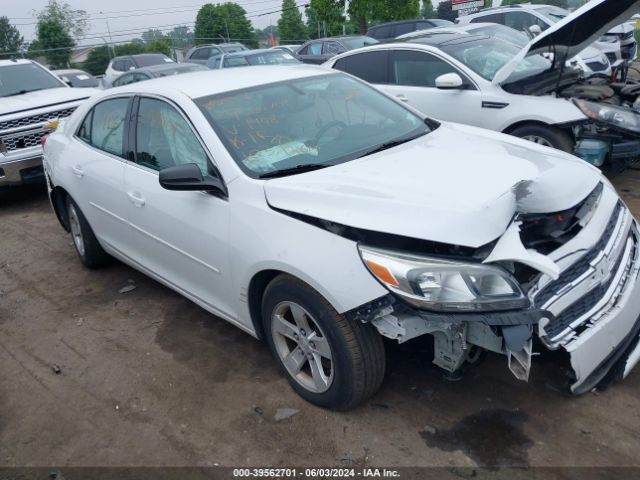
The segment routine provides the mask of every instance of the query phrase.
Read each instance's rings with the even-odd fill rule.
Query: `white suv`
[[[97,90],[86,88],[71,88],[59,78],[37,63],[29,60],[0,60],[0,187],[15,186],[28,183],[43,182],[41,137],[52,131],[48,126],[50,121],[67,117],[76,109],[79,104]]]
[[[516,4],[518,5],[505,6],[487,9],[468,15],[460,17],[455,21],[461,24],[486,22],[502,24],[518,30],[526,30],[532,33],[540,33],[572,13],[567,10],[550,5]],[[622,61],[635,60],[637,53],[637,46],[634,36],[634,27],[627,23],[623,23],[611,29],[594,42],[592,46],[605,53],[610,63],[614,66]]]

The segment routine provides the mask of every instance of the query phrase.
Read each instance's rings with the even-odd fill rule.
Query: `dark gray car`
[[[193,72],[198,71],[208,70],[207,68],[201,65],[193,64],[181,64],[171,63],[173,64],[157,65],[136,69],[126,73],[117,78],[112,84],[111,87],[116,87],[156,78]]]
[[[367,36],[345,36],[343,37],[332,37],[308,41],[297,51],[296,55],[303,63],[321,64],[333,57],[344,52],[362,47],[379,43],[377,40]]]

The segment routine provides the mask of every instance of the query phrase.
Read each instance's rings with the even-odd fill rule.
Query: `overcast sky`
[[[166,32],[178,23],[193,27],[198,9],[205,3],[219,3],[193,0],[66,0],[75,9],[85,9],[90,15],[90,26],[85,38],[79,39],[78,45],[90,45],[104,42],[101,37],[108,39],[110,29],[112,41],[123,41],[140,35],[142,31],[156,27],[171,25],[163,28]],[[0,16],[7,16],[18,29],[27,41],[33,40],[35,33],[35,25],[34,10],[40,10],[49,2],[45,0],[0,0]],[[265,28],[272,21],[275,25],[281,13],[260,16],[256,15],[281,9],[282,0],[235,0],[242,5],[250,16],[255,28]],[[306,0],[298,0],[296,4],[305,4]]]

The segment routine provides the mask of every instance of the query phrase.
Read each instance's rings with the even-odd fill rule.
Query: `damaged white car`
[[[547,349],[565,349],[570,355],[570,389],[577,394],[628,375],[639,359],[640,303],[638,225],[607,180],[594,168],[569,154],[497,133],[466,126],[435,122],[346,74],[310,66],[276,66],[184,74],[179,81],[159,79],[108,90],[84,104],[45,141],[45,168],[52,204],[63,227],[70,232],[80,260],[90,269],[104,265],[113,255],[258,338],[265,338],[294,390],[313,404],[332,409],[351,409],[376,392],[385,375],[384,337],[403,342],[428,333],[435,338],[435,364],[454,374],[485,350],[504,355],[506,364],[520,380],[528,379],[536,336]]]

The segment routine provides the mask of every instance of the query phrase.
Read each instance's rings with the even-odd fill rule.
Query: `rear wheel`
[[[104,250],[99,243],[85,217],[75,202],[69,197],[67,197],[66,204],[70,230],[74,246],[82,263],[87,267],[92,269],[99,268],[109,263],[111,258]]]
[[[338,410],[347,410],[356,406],[376,392],[384,379],[385,357],[382,338],[372,325],[354,321],[337,313],[321,295],[303,282],[288,275],[279,275],[268,285],[263,298],[263,322],[267,340],[272,353],[285,373],[292,388],[306,400],[320,407]]]
[[[574,150],[574,142],[570,135],[564,131],[556,127],[544,125],[531,124],[519,127],[510,132],[511,135],[545,146],[555,148],[572,154]]]

